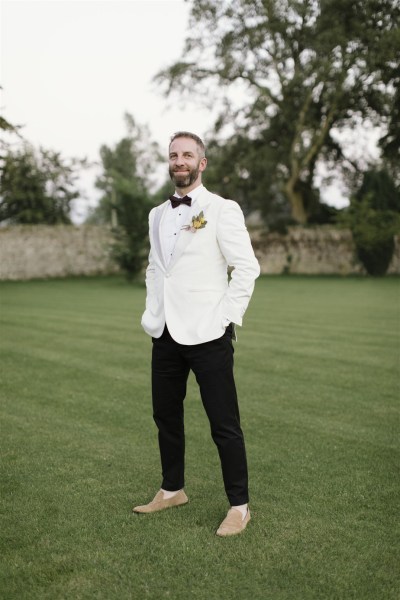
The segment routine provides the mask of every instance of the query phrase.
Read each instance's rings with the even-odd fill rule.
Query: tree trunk
[[[285,186],[285,192],[287,196],[291,206],[292,217],[301,224],[307,224],[307,214],[304,206],[304,202],[303,197],[301,191],[295,190],[295,186],[292,180],[289,180]]]

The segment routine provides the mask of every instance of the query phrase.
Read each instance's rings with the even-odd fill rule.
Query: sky
[[[125,112],[131,113],[137,122],[149,127],[152,139],[158,142],[166,156],[170,136],[177,130],[190,130],[205,138],[213,123],[213,114],[195,103],[185,104],[176,97],[167,100],[162,94],[161,88],[152,81],[157,72],[181,58],[188,30],[189,4],[181,0],[1,0],[1,85],[3,89],[1,107],[3,116],[13,124],[23,125],[22,134],[31,144],[60,152],[65,157],[87,158],[92,162],[99,162],[99,149],[102,144],[113,145],[126,134],[123,118]],[[81,177],[80,186],[85,199],[76,203],[73,217],[75,222],[82,222],[89,207],[96,205],[100,193],[93,186],[98,169],[93,168]],[[338,187],[334,185],[324,190],[324,199],[339,206],[346,203]],[[360,149],[360,135],[357,144]]]
[[[99,149],[102,144],[113,145],[126,134],[123,116],[126,111],[130,112],[138,123],[148,125],[153,139],[159,143],[166,154],[169,137],[177,130],[188,129],[203,137],[213,122],[209,112],[196,106],[184,106],[177,100],[164,99],[160,87],[151,81],[156,73],[181,57],[188,22],[189,6],[182,0],[2,0],[1,5],[1,57],[2,113],[11,123],[24,125],[21,133],[31,143],[61,152],[63,156],[86,157],[91,161],[99,161]],[[85,176],[81,182],[90,198],[76,209],[75,220],[83,217],[88,204],[94,205],[99,194],[93,187],[94,170]]]

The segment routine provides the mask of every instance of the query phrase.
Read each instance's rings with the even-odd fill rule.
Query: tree
[[[100,150],[103,171],[96,182],[96,186],[104,192],[98,207],[94,211],[87,221],[101,223],[111,223],[115,240],[113,251],[114,257],[130,278],[141,270],[147,254],[148,214],[153,205],[149,191],[155,166],[159,159],[158,145],[150,140],[148,128],[137,125],[131,115],[125,113],[125,121],[127,128],[127,136],[122,139],[113,147],[103,145]]]
[[[388,172],[384,170],[372,170],[365,173],[362,184],[351,201],[351,205],[344,215],[344,221],[351,229],[356,248],[357,256],[369,274],[375,276],[381,276],[385,274],[390,264],[394,249],[394,235],[400,233],[400,194]]]
[[[228,165],[227,178],[234,169],[236,179],[252,179],[251,201],[258,204],[264,196],[264,209],[284,195],[290,206],[292,217],[298,222],[305,224],[320,200],[314,182],[319,161],[325,161],[331,166],[358,168],[345,152],[332,131],[352,127],[367,120],[383,128],[382,135],[391,129],[395,91],[400,79],[399,59],[400,39],[398,26],[400,10],[398,0],[245,0],[199,0],[192,3],[189,29],[190,35],[186,40],[183,59],[157,74],[156,79],[165,85],[165,93],[179,92],[192,99],[194,90],[214,103],[223,98],[222,110],[215,124],[215,135],[224,153],[227,125],[234,131],[229,140],[229,151],[239,161]]]
[[[400,185],[400,86],[396,90],[393,103],[391,119],[388,125],[387,132],[380,140],[380,145],[382,149],[384,161],[392,176],[398,185]]]
[[[1,115],[0,116],[0,130],[4,132],[5,133],[9,133],[16,134],[19,138],[20,136],[19,129],[22,127],[19,125],[15,125],[9,122],[6,118]],[[1,146],[5,145],[3,139],[1,139],[0,142]],[[0,86],[0,90],[3,90],[2,86]]]
[[[70,223],[70,217],[71,203],[79,194],[75,187],[75,161],[66,161],[59,153],[42,149],[36,150],[26,142],[21,148],[15,151],[8,149],[3,159],[0,192],[0,221],[12,224],[49,224]]]
[[[19,126],[15,126],[13,125],[6,119],[2,116],[0,116],[0,130],[7,132],[19,134],[18,133]]]

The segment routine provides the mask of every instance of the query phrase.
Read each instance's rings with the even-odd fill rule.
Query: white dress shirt
[[[172,204],[170,203],[165,212],[161,224],[161,229],[160,234],[162,251],[165,264],[168,265],[172,257],[176,242],[180,233],[181,229],[185,226],[190,224],[190,216],[192,214],[192,208],[185,204],[182,204],[175,208],[172,208]],[[196,199],[204,187],[201,183],[200,185],[192,190],[188,195],[192,200],[191,206],[195,205]],[[178,198],[182,197],[175,191],[174,195]]]

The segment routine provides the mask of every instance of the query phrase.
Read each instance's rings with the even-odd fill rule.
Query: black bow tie
[[[191,201],[192,199],[188,196],[186,196],[182,198],[177,198],[174,196],[170,196],[170,198],[171,204],[173,209],[177,207],[182,204],[186,204],[187,206],[191,206]]]

